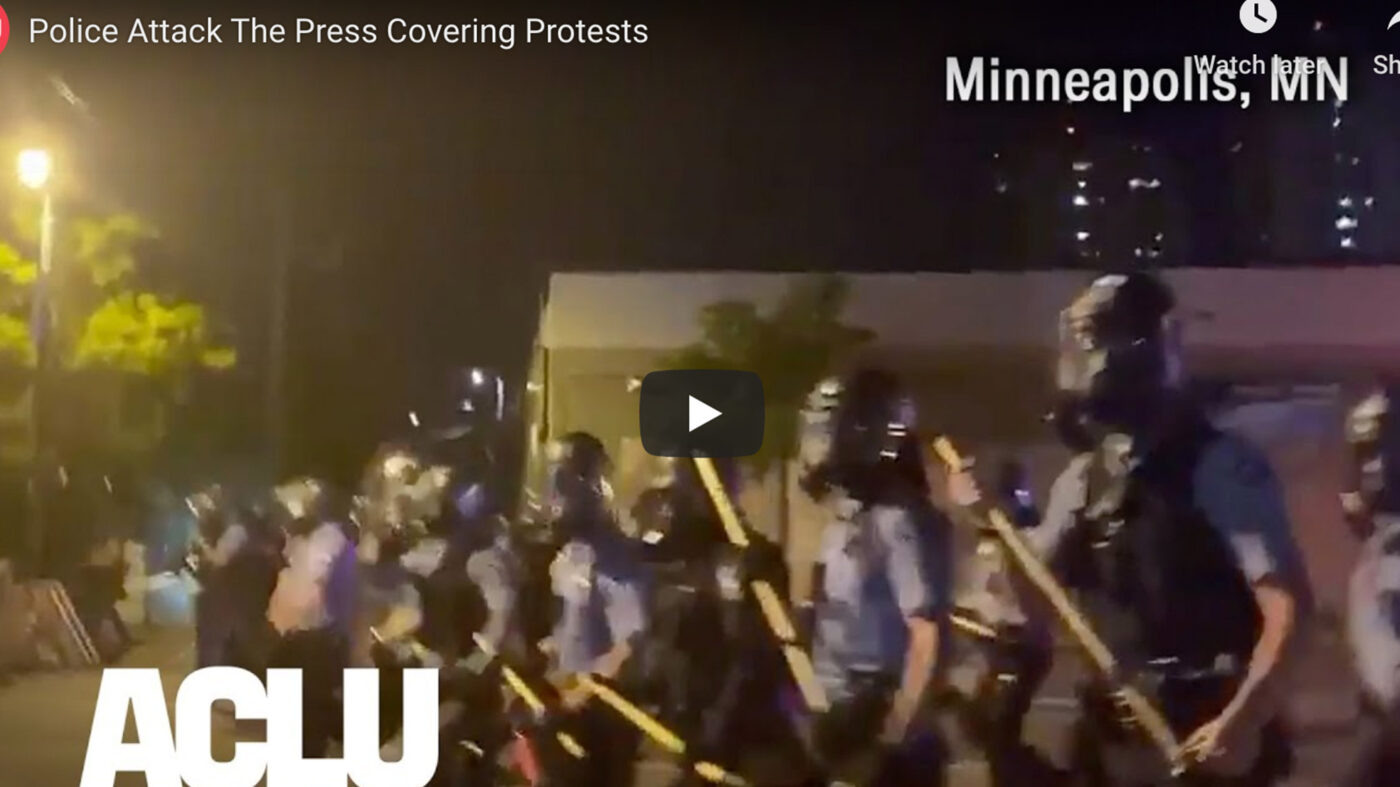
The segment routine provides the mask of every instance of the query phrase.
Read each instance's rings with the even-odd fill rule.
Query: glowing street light
[[[43,483],[48,430],[46,425],[48,404],[46,394],[52,358],[50,338],[53,333],[54,319],[47,292],[47,280],[52,267],[54,218],[52,192],[50,185],[53,168],[52,155],[45,149],[31,148],[20,152],[17,159],[17,174],[22,185],[41,194],[39,268],[32,303],[31,327],[36,359],[36,372],[30,398],[30,425],[33,436],[33,455],[29,493],[28,547],[36,567],[41,564],[45,524]]]
[[[52,158],[48,151],[41,149],[25,149],[18,155],[17,165],[20,182],[26,187],[37,191],[46,188],[52,172]]]

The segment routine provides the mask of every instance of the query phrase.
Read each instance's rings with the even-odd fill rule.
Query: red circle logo
[[[0,51],[3,51],[7,44],[10,33],[10,23],[7,15],[3,8],[4,7],[0,7]]]

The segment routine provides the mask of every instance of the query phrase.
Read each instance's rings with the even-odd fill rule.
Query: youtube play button
[[[645,450],[653,455],[667,457],[701,456],[715,458],[740,457],[755,454],[762,446],[764,430],[764,399],[761,379],[753,372],[724,370],[675,370],[651,372],[643,379],[640,394],[640,432]]]

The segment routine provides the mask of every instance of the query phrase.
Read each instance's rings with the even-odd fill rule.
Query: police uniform
[[[1397,478],[1400,473],[1400,422],[1394,415],[1397,389],[1391,388],[1371,394],[1354,408],[1348,417],[1348,440],[1353,448],[1352,480],[1343,499],[1344,511],[1363,545],[1350,581],[1347,632],[1362,689],[1360,725],[1356,735],[1356,755],[1346,771],[1341,787],[1378,787],[1391,782],[1400,766],[1400,514]]]
[[[594,672],[600,659],[619,644],[630,643],[635,647],[646,629],[644,569],[634,542],[623,534],[613,519],[604,481],[608,461],[599,441],[590,435],[578,433],[564,437],[558,446],[551,476],[551,508],[564,541],[550,569],[551,586],[558,603],[553,633],[553,670],[565,684]],[[575,711],[565,711],[559,721],[580,743],[588,754],[580,760],[550,749],[548,768],[556,781],[581,787],[625,787],[635,780],[634,760],[640,740],[638,732],[606,706],[594,699]]]
[[[910,646],[910,619],[944,621],[951,594],[949,524],[928,503],[917,445],[911,438],[912,411],[891,377],[870,370],[833,389],[826,383],[813,396],[829,398],[827,414],[807,414],[804,439],[804,487],[821,503],[828,519],[820,545],[821,582],[815,607],[814,669],[834,707],[817,725],[816,746],[835,772],[874,749],[878,760],[873,783],[884,785],[937,784],[942,778],[942,747],[929,730],[914,729],[891,751],[881,751],[877,742],[900,687]]]
[[[1311,600],[1279,484],[1262,452],[1238,437],[1219,432],[1181,392],[1170,291],[1148,276],[1101,277],[1064,313],[1060,390],[1080,398],[1096,433],[1096,451],[1076,457],[1055,484],[1044,520],[1028,538],[1080,592],[1085,613],[1130,675],[1142,677],[1179,740],[1184,740],[1227,708],[1250,662],[1264,623],[1252,588],[1267,583],[1291,595],[1297,615],[1306,614]],[[1290,764],[1276,697],[1259,696],[1252,717],[1236,719],[1231,745],[1181,777],[1186,784],[1271,785],[1285,774]],[[1167,778],[1160,758],[1146,767],[1137,737],[1125,733],[1102,685],[1087,689],[1077,770],[1097,772],[1109,784],[1144,786]]]
[[[303,478],[279,488],[277,495],[291,524],[285,555],[286,565],[280,573],[267,610],[268,621],[281,638],[270,658],[269,667],[301,669],[303,677],[303,717],[304,757],[324,756],[331,742],[342,735],[342,715],[337,696],[343,683],[343,671],[349,664],[360,591],[356,553],[345,526],[333,519],[325,483]]]
[[[401,616],[421,622],[422,603],[413,575],[400,560],[400,544],[388,550],[382,544],[377,559],[361,566],[361,623],[377,634],[383,626]],[[409,643],[417,632],[411,627],[408,631],[387,633],[383,641],[374,640],[372,663],[379,671],[380,685],[379,710],[381,743],[390,739],[401,730],[403,721],[403,669],[415,662],[416,654]]]
[[[198,535],[194,555],[196,562],[195,572],[200,586],[196,606],[196,654],[198,667],[224,666],[231,663],[234,645],[238,587],[230,581],[229,564],[247,547],[248,535],[242,524],[229,515],[222,492],[216,486],[187,498],[188,506],[197,519]]]
[[[713,762],[734,773],[745,767],[747,756],[758,751],[775,755],[791,767],[804,753],[785,705],[792,687],[779,648],[748,588],[753,581],[763,581],[782,595],[788,590],[788,573],[781,547],[749,528],[747,548],[732,546],[691,460],[676,460],[671,477],[647,501],[655,504],[645,542],[652,555],[654,608],[648,639],[657,646],[652,655],[659,676],[662,717],[688,744],[688,760]],[[714,461],[732,499],[738,488],[738,467],[733,461]],[[702,784],[693,768],[684,768],[675,784]]]
[[[441,694],[445,706],[459,706],[466,711],[447,710],[442,720],[441,760],[433,785],[488,785],[496,780],[496,756],[507,737],[496,654],[504,650],[508,659],[519,653],[510,641],[514,623],[515,579],[508,546],[493,533],[495,518],[485,515],[488,505],[475,446],[462,434],[444,440],[435,438],[412,445],[390,445],[381,449],[362,482],[365,522],[404,553],[387,564],[412,599],[396,598],[401,607],[412,602],[421,612],[418,628],[412,632],[411,659],[425,666],[443,666]],[[487,643],[486,651],[479,651],[473,636],[480,635]]]

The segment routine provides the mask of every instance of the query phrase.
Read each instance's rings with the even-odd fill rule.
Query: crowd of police
[[[790,785],[861,784],[883,787],[945,783],[949,759],[942,722],[953,717],[985,753],[995,785],[1279,785],[1293,766],[1284,706],[1287,667],[1313,603],[1278,481],[1260,450],[1214,426],[1183,385],[1174,297],[1155,277],[1133,274],[1096,279],[1062,314],[1055,427],[1073,455],[1039,509],[1014,463],[1003,468],[986,496],[971,461],[952,458],[936,473],[909,397],[892,374],[869,369],[813,390],[803,414],[801,487],[826,516],[808,616],[789,632],[761,589],[770,588],[788,610],[789,568],[780,547],[725,511],[739,491],[740,473],[732,460],[673,460],[668,478],[640,496],[629,513],[637,533],[624,532],[609,483],[610,460],[597,437],[577,431],[555,442],[533,529],[506,520],[480,434],[459,428],[387,446],[375,456],[358,493],[346,500],[312,478],[287,483],[262,510],[235,508],[216,488],[191,500],[202,526],[193,566],[204,584],[198,611],[200,663],[303,669],[305,753],[323,756],[337,744],[341,671],[349,665],[382,668],[381,734],[391,752],[399,726],[400,668],[438,667],[442,684],[440,785],[539,784],[620,787],[634,782],[643,737],[673,742],[679,785],[706,782]],[[1353,489],[1342,502],[1365,547],[1353,586],[1352,635],[1366,706],[1363,739],[1347,785],[1391,784],[1400,753],[1400,427],[1386,389],[1359,405],[1347,425],[1356,458]],[[1070,761],[1053,766],[1023,741],[1023,721],[1054,657],[1052,630],[1062,623],[1098,665],[1081,689]],[[979,532],[974,604],[954,607],[953,528]],[[971,642],[986,669],[975,690],[951,697],[946,680],[957,642]],[[759,756],[782,763],[761,777],[750,766]]]

